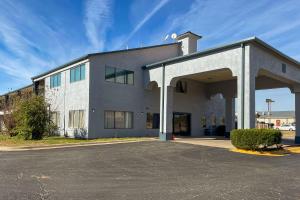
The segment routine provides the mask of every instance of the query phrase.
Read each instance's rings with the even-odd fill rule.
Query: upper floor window
[[[282,72],[285,73],[286,73],[286,64],[283,63],[282,66]]]
[[[176,84],[175,92],[176,91],[178,93],[187,93],[187,82],[185,81],[178,81]]]
[[[86,79],[85,78],[85,64],[81,64],[77,66],[70,69],[70,81],[71,83],[74,82],[82,80]]]
[[[50,77],[50,88],[59,87],[61,84],[61,73],[56,73],[58,74],[55,74],[51,76]]]
[[[133,85],[134,83],[134,72],[132,71],[121,69],[113,67],[110,67],[106,66],[105,71],[105,80],[109,82],[119,83],[124,84],[128,84]]]

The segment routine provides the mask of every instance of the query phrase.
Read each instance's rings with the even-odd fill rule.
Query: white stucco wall
[[[171,101],[172,109],[167,116],[171,116],[173,112],[181,112],[192,113],[191,130],[193,136],[202,135],[203,131],[200,121],[204,115],[209,127],[212,118],[215,114],[219,126],[221,118],[225,116],[225,101],[218,96],[211,97],[220,91],[227,98],[237,97],[237,110],[238,116],[244,115],[238,118],[240,125],[242,119],[246,129],[252,127],[255,123],[255,85],[260,88],[271,87],[273,82],[263,83],[268,78],[264,77],[257,79],[261,82],[256,85],[256,77],[262,69],[268,72],[271,78],[283,81],[272,86],[281,87],[284,82],[293,89],[293,84],[300,84],[300,68],[288,60],[252,43],[248,43],[243,47],[236,45],[226,49],[222,49],[197,56],[187,57],[179,61],[167,63],[165,66],[165,85],[162,79],[163,67],[159,66],[144,71],[141,67],[145,65],[181,55],[181,49],[180,44],[162,46],[94,55],[90,57],[86,64],[85,80],[70,83],[70,75],[69,68],[79,63],[60,70],[61,74],[61,87],[50,89],[50,74],[44,77],[46,86],[45,97],[51,105],[52,111],[60,111],[61,134],[63,134],[64,121],[66,127],[65,131],[70,137],[74,136],[74,130],[68,128],[69,110],[85,110],[85,127],[83,132],[88,132],[88,138],[107,137],[115,137],[157,135],[160,130],[146,130],[146,112],[160,113],[160,89],[163,85],[167,88],[174,87],[179,79],[185,79],[188,83],[188,94],[174,93]],[[134,113],[134,123],[132,129],[104,129],[104,110],[115,111],[129,111]],[[119,84],[105,81],[105,66],[109,66],[134,71],[134,85]],[[188,78],[188,76],[225,69],[230,71],[232,75],[228,81],[205,84]],[[282,72],[282,63],[286,64],[287,68],[286,73]],[[242,66],[244,66],[244,81],[242,85]],[[160,87],[149,87],[153,81]],[[243,99],[244,103],[243,114],[241,106]],[[243,51],[245,56],[243,61]]]
[[[90,112],[89,138],[104,137],[115,137],[138,136],[144,136],[145,134],[154,134],[155,131],[146,131],[146,114],[147,113],[145,101],[144,74],[143,66],[150,63],[157,62],[164,59],[179,56],[179,47],[178,43],[173,45],[163,46],[151,48],[147,48],[138,50],[132,50],[100,55],[90,58],[91,65],[91,69],[90,73],[91,77],[90,82],[90,109],[94,109],[95,112]],[[104,129],[104,110],[117,111],[130,111],[134,113],[134,120],[133,129]],[[119,84],[105,81],[105,65],[109,66],[134,71],[134,85]]]
[[[84,62],[80,62],[72,65],[68,68],[61,71],[61,84],[60,87],[50,88],[50,75],[45,78],[45,98],[48,103],[51,104],[51,111],[58,111],[60,114],[60,125],[59,132],[61,136],[65,134],[70,137],[74,137],[76,134],[80,134],[78,136],[88,137],[87,132],[89,124],[88,116],[89,106],[89,71],[90,67],[89,66],[89,62],[85,61]],[[85,127],[79,130],[68,127],[69,119],[69,110],[85,110]],[[77,82],[70,83],[70,68],[78,65],[84,63],[85,63],[85,79]],[[65,125],[65,130],[63,129]]]
[[[250,46],[251,52],[250,50],[251,62],[251,67],[255,70],[256,74],[256,76],[260,69],[261,70],[266,70],[270,75],[271,76],[277,76],[278,79],[284,79],[289,82],[293,81],[299,83],[300,83],[300,77],[299,75],[300,71],[300,67],[281,57],[270,52],[263,48],[261,48],[256,45],[252,45]],[[286,73],[282,73],[282,64],[286,64]]]
[[[181,93],[173,92],[173,112],[191,113],[191,136],[197,136],[204,135],[204,130],[201,123],[201,118],[204,117],[206,118],[206,125],[208,129],[211,125],[212,117],[215,116],[217,120],[217,125],[221,125],[221,118],[225,116],[225,101],[220,94],[215,95],[211,97],[207,97],[206,92],[206,85],[197,81],[185,79],[181,80],[187,82],[187,93]],[[147,108],[147,112],[156,113],[160,113],[160,88],[155,87],[151,90],[145,90],[145,105]],[[146,133],[158,135],[159,131],[158,129],[154,130],[146,130]]]

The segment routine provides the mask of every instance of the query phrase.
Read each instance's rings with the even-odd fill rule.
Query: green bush
[[[17,136],[22,138],[26,140],[31,139],[42,139],[43,135],[47,131],[47,127],[50,122],[49,115],[49,113],[47,109],[47,105],[42,96],[32,96],[31,98],[27,99],[21,100],[17,103],[13,113],[14,118],[16,122],[15,132],[18,134]]]
[[[279,130],[267,129],[238,129],[231,131],[230,138],[232,143],[236,148],[250,150],[260,150],[265,149],[271,146],[280,144],[282,135],[280,131]]]
[[[45,131],[45,135],[43,135],[47,137],[54,136],[59,136],[58,129],[57,125],[56,125],[50,120],[46,127]]]

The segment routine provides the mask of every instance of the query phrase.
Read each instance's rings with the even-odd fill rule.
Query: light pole
[[[274,102],[276,102],[271,99],[266,99],[266,101],[268,108],[268,115],[269,121],[268,119],[269,123],[268,121],[268,128],[270,126],[271,120],[270,116],[271,114],[271,104]]]

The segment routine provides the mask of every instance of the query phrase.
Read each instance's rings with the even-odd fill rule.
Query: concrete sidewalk
[[[215,136],[213,137],[201,137],[197,138],[187,137],[183,137],[175,138],[174,142],[190,144],[197,145],[220,148],[231,149],[235,147],[231,144],[231,140],[220,136]]]

